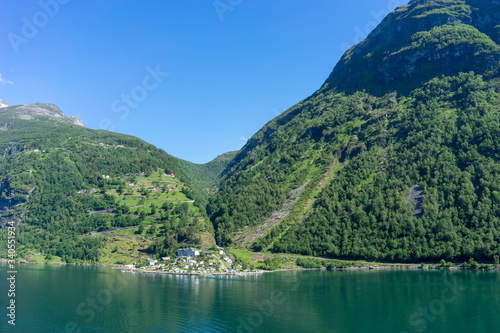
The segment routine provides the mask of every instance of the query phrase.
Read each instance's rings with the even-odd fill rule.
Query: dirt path
[[[150,240],[142,236],[138,237],[137,237],[125,235],[119,235],[113,234],[113,232],[117,232],[130,230],[139,229],[139,227],[137,226],[134,226],[130,227],[126,227],[111,229],[100,232],[92,232],[87,235],[92,236],[101,236],[114,237],[118,237],[130,239],[146,240]],[[149,228],[153,225],[144,225],[144,228]],[[154,225],[161,228],[161,224],[156,224]]]
[[[103,233],[89,233],[88,235],[92,237],[93,236],[101,236],[112,237],[116,237],[130,239],[135,239],[143,241],[148,240],[150,240],[144,237],[136,237],[124,235],[120,235],[110,234],[102,232]]]
[[[159,198],[152,198],[136,196],[126,196],[126,198],[141,199],[149,200],[148,199],[154,200],[171,201],[184,202],[193,203],[196,201],[192,200],[187,200],[177,199]]]

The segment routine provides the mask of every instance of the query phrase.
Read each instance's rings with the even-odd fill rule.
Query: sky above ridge
[[[318,0],[314,1],[296,0],[265,1],[261,0],[154,0],[144,1],[122,0],[1,0],[0,8],[0,98],[12,105],[40,102],[57,104],[66,115],[78,115],[89,128],[110,130],[139,137],[177,157],[197,163],[205,163],[225,152],[241,148],[247,139],[278,114],[310,95],[322,85],[345,50],[365,38],[389,11],[409,1],[405,0],[358,0],[354,1]]]

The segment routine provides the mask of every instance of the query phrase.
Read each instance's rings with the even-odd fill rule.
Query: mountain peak
[[[37,103],[21,105],[9,106],[4,102],[0,100],[0,105],[4,105],[0,112],[1,115],[6,115],[12,118],[27,120],[53,120],[64,123],[87,127],[78,116],[68,116],[56,105],[48,103]]]
[[[377,95],[393,91],[406,93],[435,77],[442,75],[451,76],[470,71],[490,78],[500,76],[500,26],[500,0],[412,0],[409,4],[398,8],[387,16],[368,36],[365,40],[347,50],[324,84],[321,90],[332,89],[349,92],[363,89]]]
[[[0,108],[3,108],[9,106],[4,100],[0,99]]]

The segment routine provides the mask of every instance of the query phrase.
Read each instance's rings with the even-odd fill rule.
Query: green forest
[[[370,126],[376,126],[375,120],[368,120],[356,134],[360,150],[351,155],[341,172],[335,176],[316,201],[313,213],[302,224],[291,227],[273,246],[276,251],[333,257],[365,258],[377,260],[405,261],[446,259],[450,260],[474,258],[482,260],[492,260],[500,251],[500,122],[499,114],[500,96],[499,86],[489,87],[478,76],[464,74],[458,77],[437,79],[395,105],[393,111],[383,116],[393,129],[386,143],[373,142],[361,133],[370,133]],[[424,192],[421,216],[414,216],[415,203],[407,200],[411,186],[419,184]]]
[[[330,181],[316,197],[307,217],[296,223],[304,212],[299,211],[272,229],[252,245],[258,250],[269,247],[275,251],[330,257],[363,258],[381,260],[402,261],[476,258],[490,261],[499,252],[500,182],[500,120],[499,116],[500,88],[498,81],[485,82],[480,75],[469,74],[435,79],[408,97],[398,98],[394,95],[381,99],[362,92],[349,96],[342,94],[320,95],[310,99],[296,107],[303,111],[286,124],[287,136],[280,136],[281,125],[266,141],[267,149],[254,149],[252,155],[260,150],[262,155],[244,157],[239,165],[245,172],[230,179],[212,200],[208,210],[214,220],[220,242],[231,243],[230,234],[269,215],[278,208],[291,190],[325,172],[330,163],[340,164]],[[414,214],[416,203],[408,200],[413,185],[419,185],[423,190],[422,214]],[[277,124],[271,122],[265,130],[268,135]],[[309,184],[303,193],[314,192]],[[266,162],[253,165],[254,158]],[[319,115],[313,115],[319,108],[325,110]]]

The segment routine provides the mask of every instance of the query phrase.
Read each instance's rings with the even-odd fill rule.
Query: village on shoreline
[[[479,264],[471,260],[463,263],[451,263],[443,260],[439,263],[389,263],[358,261],[349,261],[320,258],[315,258],[298,256],[297,262],[301,259],[316,263],[325,262],[330,264],[316,267],[307,266],[283,267],[275,269],[265,269],[261,267],[250,266],[246,263],[239,260],[232,254],[227,253],[226,249],[215,247],[208,249],[190,247],[178,249],[176,257],[163,257],[159,259],[149,258],[138,263],[130,264],[115,264],[87,263],[83,262],[75,263],[49,262],[32,261],[21,258],[15,262],[22,264],[78,265],[87,266],[97,266],[110,267],[128,273],[139,273],[158,274],[204,276],[218,276],[222,275],[237,276],[259,275],[265,273],[293,271],[325,270],[336,271],[385,270],[428,270],[461,271],[469,270],[484,271],[500,271],[500,265],[490,264]],[[7,263],[8,259],[0,258],[0,263]]]
[[[156,273],[184,275],[236,275],[238,276],[264,273],[264,270],[249,269],[243,264],[237,262],[221,248],[208,250],[199,249],[198,248],[181,248],[177,250],[177,255],[175,258],[167,257],[162,257],[160,261],[156,259],[146,259],[147,264],[130,264],[117,267],[124,272],[133,272]]]

